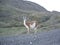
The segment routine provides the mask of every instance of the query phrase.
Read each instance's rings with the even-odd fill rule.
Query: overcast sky
[[[28,0],[34,2],[42,6],[49,11],[54,11],[52,10],[59,11],[60,13],[60,0]]]

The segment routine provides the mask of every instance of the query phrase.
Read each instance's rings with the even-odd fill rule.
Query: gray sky
[[[60,0],[28,0],[34,2],[42,6],[48,10],[49,11],[54,11],[52,10],[59,11],[60,13]]]

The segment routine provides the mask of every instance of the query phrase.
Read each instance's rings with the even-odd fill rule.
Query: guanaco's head
[[[23,20],[25,20],[26,22],[27,18],[26,16],[25,16],[23,16]]]

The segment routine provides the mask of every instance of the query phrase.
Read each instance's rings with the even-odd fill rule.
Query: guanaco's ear
[[[26,19],[26,16],[23,16],[23,19]]]

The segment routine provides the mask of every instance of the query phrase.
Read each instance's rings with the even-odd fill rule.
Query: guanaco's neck
[[[24,25],[26,25],[26,19],[24,19]]]

